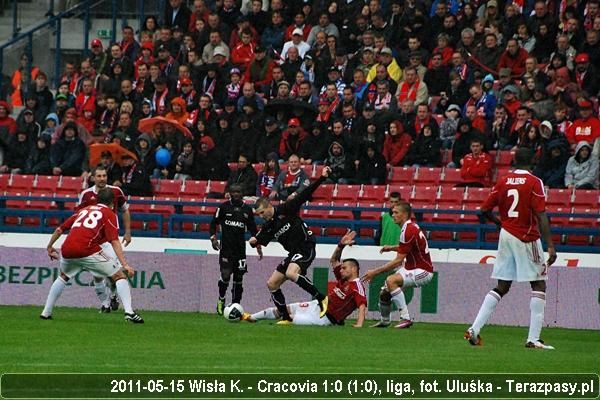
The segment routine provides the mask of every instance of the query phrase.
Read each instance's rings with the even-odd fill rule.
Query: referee
[[[241,303],[243,288],[243,276],[247,271],[245,234],[248,230],[252,236],[256,235],[257,230],[252,207],[243,203],[242,197],[242,187],[238,184],[232,184],[229,188],[230,199],[219,206],[215,212],[209,230],[211,243],[214,250],[220,251],[219,258],[220,272],[221,276],[218,282],[219,297],[217,304],[217,313],[222,316],[225,303],[225,296],[232,275],[233,275],[232,296],[232,303]],[[221,230],[221,242],[219,243],[216,233],[218,224]],[[257,247],[258,255],[262,258],[262,248]]]

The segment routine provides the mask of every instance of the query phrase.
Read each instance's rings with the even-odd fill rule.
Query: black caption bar
[[[600,395],[600,377],[596,374],[244,374],[63,374],[26,374],[6,373],[0,377],[0,395],[7,399],[66,399],[79,398],[90,399],[159,398],[163,399],[172,398],[218,399],[243,398],[314,399],[320,398],[387,399],[405,398],[438,399],[467,398],[530,399],[539,398],[554,399],[558,398],[595,399]]]

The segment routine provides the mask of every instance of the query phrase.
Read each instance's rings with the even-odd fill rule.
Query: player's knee
[[[510,285],[507,286],[503,285],[498,285],[497,287],[492,290],[497,293],[500,297],[502,297],[508,293],[510,289]]]
[[[534,281],[530,283],[532,291],[545,292],[546,290],[546,282],[544,281]]]
[[[229,283],[231,274],[223,274],[222,272],[221,277],[221,281],[223,281],[225,283]]]
[[[93,277],[94,283],[97,283],[98,284],[103,282],[104,280],[104,278],[100,277]]]
[[[110,277],[109,278],[111,281],[116,283],[118,281],[126,278],[126,277],[122,271],[119,271]]]
[[[60,274],[61,279],[65,282],[67,282],[71,279],[69,277],[62,272]]]
[[[387,277],[385,283],[386,288],[391,292],[392,291],[399,287],[403,287],[402,286],[404,282],[402,276],[399,274],[394,274]]]
[[[278,289],[279,289],[280,284],[274,280],[273,279],[269,279],[267,282],[267,286],[269,290],[270,291],[274,291]]]

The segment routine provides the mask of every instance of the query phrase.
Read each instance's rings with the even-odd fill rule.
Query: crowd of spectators
[[[102,153],[102,163],[111,167],[111,183],[132,187],[128,194],[148,194],[150,178],[224,180],[243,184],[246,194],[285,198],[308,182],[300,165],[325,164],[332,167],[331,183],[384,184],[389,167],[409,165],[460,168],[465,186],[491,186],[495,161],[488,151],[527,147],[537,154],[534,171],[550,188],[598,188],[600,141],[600,121],[597,117],[600,82],[600,0],[428,1],[404,0],[194,0],[189,6],[181,0],[168,0],[160,27],[157,18],[148,15],[139,31],[124,26],[120,41],[106,45],[99,38],[90,41],[91,53],[77,63],[67,62],[55,92],[48,89],[48,77],[25,53],[12,77],[12,90],[0,103],[0,173],[52,174],[78,176],[90,170],[88,148],[93,143],[117,143],[138,157],[115,160],[111,153]],[[158,165],[153,154],[165,148],[171,155],[169,165]],[[155,122],[150,129],[139,129],[143,120],[158,116],[169,121]],[[442,151],[451,150],[451,163],[442,166]],[[263,171],[258,175],[251,164],[264,163]],[[183,135],[177,126],[185,126],[192,135]],[[286,172],[278,169],[282,159],[288,166]],[[13,107],[22,109],[11,117]]]

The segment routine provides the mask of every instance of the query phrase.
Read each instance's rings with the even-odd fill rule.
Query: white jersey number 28
[[[88,210],[82,210],[79,214],[78,218],[75,221],[71,227],[79,227],[82,225],[87,228],[94,229],[98,225],[98,221],[102,218],[102,213],[99,211],[93,211],[89,212]]]

